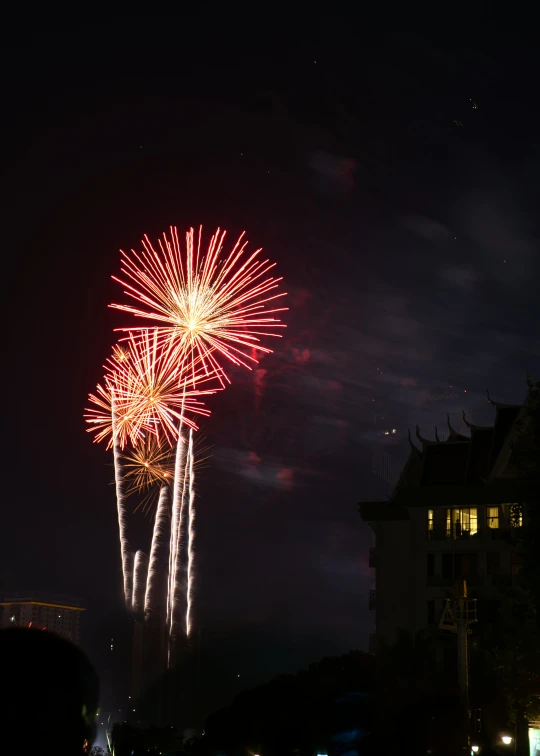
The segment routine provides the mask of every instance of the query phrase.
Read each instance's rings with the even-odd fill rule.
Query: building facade
[[[512,451],[514,443],[528,421],[527,398],[522,405],[501,404],[490,400],[494,410],[494,424],[489,427],[475,426],[464,417],[470,435],[457,433],[448,421],[447,440],[427,440],[417,431],[418,445],[409,437],[411,448],[408,460],[389,500],[360,503],[361,515],[371,526],[375,534],[375,545],[370,554],[370,564],[375,570],[375,588],[370,592],[369,605],[375,612],[375,633],[372,650],[395,643],[401,631],[407,631],[414,638],[431,630],[436,631],[447,599],[451,598],[456,580],[466,578],[469,595],[477,599],[478,620],[487,636],[496,628],[501,612],[509,611],[511,589],[517,586],[521,562],[516,543],[524,525],[523,503],[538,500],[538,488],[526,480],[512,464]],[[443,662],[444,646],[442,641],[435,652],[438,662]]]
[[[75,643],[80,646],[80,635],[81,615],[84,609],[77,600],[67,597],[53,596],[34,592],[21,594],[7,594],[1,597],[0,606],[0,627],[33,627],[53,632]]]

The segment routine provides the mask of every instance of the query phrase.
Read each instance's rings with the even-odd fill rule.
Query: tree
[[[231,705],[209,717],[205,727],[205,746],[209,751],[222,749],[230,754],[245,753],[246,749],[269,756],[292,753],[295,748],[301,754],[311,754],[318,749],[337,754],[357,748],[361,741],[364,748],[372,727],[375,680],[375,660],[365,653],[353,651],[343,657],[327,658],[294,675],[284,675],[252,690],[240,693]]]

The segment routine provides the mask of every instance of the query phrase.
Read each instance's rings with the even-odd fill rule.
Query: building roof
[[[415,432],[421,448],[413,443],[409,432],[411,452],[389,501],[383,502],[363,502],[360,507],[364,520],[393,519],[403,519],[407,507],[415,504],[425,506],[434,503],[434,488],[437,492],[436,503],[464,502],[475,503],[497,503],[526,500],[531,497],[537,498],[537,487],[518,477],[515,472],[511,472],[509,464],[513,441],[522,430],[530,406],[531,384],[528,379],[529,390],[524,402],[518,406],[494,402],[486,391],[488,400],[495,410],[494,425],[487,427],[477,426],[470,422],[463,411],[463,418],[470,432],[468,436],[456,432],[452,427],[448,416],[449,437],[444,441],[431,441],[423,438],[418,427]]]
[[[68,609],[76,611],[85,611],[81,604],[80,600],[72,597],[47,594],[40,592],[26,592],[24,593],[13,593],[0,595],[0,606],[30,605],[54,607],[60,609]]]

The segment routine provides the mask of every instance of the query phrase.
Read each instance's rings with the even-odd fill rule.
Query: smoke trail
[[[192,624],[192,611],[194,592],[194,562],[195,558],[194,547],[195,532],[194,528],[195,518],[195,501],[194,478],[193,432],[190,429],[188,457],[189,463],[189,510],[188,521],[188,562],[187,585],[186,635],[190,635]]]
[[[154,595],[154,585],[160,560],[161,552],[165,548],[164,537],[169,516],[168,509],[168,496],[169,490],[167,485],[162,485],[160,492],[155,518],[151,547],[144,605],[145,616],[149,617],[153,609]]]
[[[120,460],[121,451],[116,432],[116,417],[114,393],[111,393],[112,424],[113,444],[113,453],[117,506],[121,552],[125,602],[126,608],[130,609],[132,604],[133,560],[133,555],[129,550],[129,545],[127,537],[127,510],[124,502],[123,483],[123,478]]]
[[[169,631],[172,626],[173,595],[174,575],[174,566],[175,562],[178,530],[180,526],[179,519],[179,502],[181,495],[182,480],[181,476],[181,472],[183,464],[183,456],[184,442],[180,432],[182,427],[180,427],[176,449],[173,488],[173,496],[171,516],[168,580],[167,599],[167,624]]]
[[[184,467],[182,479],[182,490],[178,518],[178,525],[176,537],[175,552],[175,558],[173,564],[173,583],[171,609],[171,623],[170,634],[174,634],[176,624],[178,623],[178,618],[177,601],[179,588],[181,587],[181,575],[183,567],[183,554],[186,494],[187,490],[187,483],[189,467],[188,442],[184,439]]]
[[[184,414],[184,407],[186,387],[184,385],[180,417],[178,428],[178,437],[176,449],[173,488],[173,495],[170,536],[168,581],[167,592],[167,613],[166,624],[171,634],[173,622],[174,602],[175,583],[174,585],[176,552],[181,524],[179,520],[179,509],[180,491],[182,484],[181,473],[183,462],[184,441],[182,437],[182,425]],[[170,659],[170,647],[169,649],[169,661]]]
[[[134,613],[139,614],[143,612],[144,606],[144,601],[146,578],[148,563],[148,556],[140,550],[135,553],[134,568],[133,589],[132,608]]]

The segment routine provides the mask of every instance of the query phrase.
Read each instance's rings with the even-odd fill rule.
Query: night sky
[[[3,321],[4,441],[1,525],[0,590],[37,589],[80,596],[86,606],[86,645],[98,665],[104,664],[108,638],[122,617],[121,579],[111,457],[87,435],[82,417],[88,393],[100,378],[121,316],[106,307],[122,295],[110,277],[119,270],[119,248],[137,247],[143,232],[154,238],[171,225],[228,228],[230,241],[245,228],[252,249],[261,245],[285,278],[289,308],[285,336],[255,372],[232,370],[233,386],[209,402],[213,415],[202,427],[213,458],[199,476],[197,534],[198,572],[197,615],[204,646],[237,690],[328,655],[366,648],[373,621],[368,611],[370,531],[357,514],[357,501],[388,496],[391,487],[374,473],[374,455],[384,442],[397,463],[407,455],[407,427],[446,437],[446,412],[462,431],[461,408],[478,424],[489,424],[493,416],[484,388],[498,401],[521,401],[525,390],[525,371],[540,375],[538,280],[540,129],[536,92],[540,60],[524,33],[512,37],[504,28],[393,31],[342,15],[296,19],[233,17],[205,10],[179,17],[113,17],[106,23],[14,24],[2,50]],[[135,514],[137,547],[147,547],[152,521]],[[395,427],[393,438],[377,435]]]

